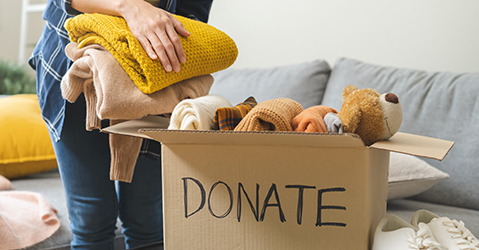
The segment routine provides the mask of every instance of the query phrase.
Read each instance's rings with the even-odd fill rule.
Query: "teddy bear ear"
[[[359,89],[354,85],[347,85],[343,90],[343,91],[342,95],[343,99],[348,96],[353,92]]]

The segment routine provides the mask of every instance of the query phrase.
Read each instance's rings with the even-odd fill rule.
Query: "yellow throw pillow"
[[[94,13],[96,14],[82,14],[69,19],[65,24],[65,28],[69,32],[70,40],[78,43],[80,48],[92,44],[99,44],[106,48],[115,58],[142,92],[147,93],[152,93],[173,84],[193,77],[210,74],[227,68],[233,64],[237,57],[238,51],[235,42],[227,35],[221,31],[205,23],[180,16],[174,15],[191,35],[186,38],[179,35],[181,43],[186,55],[186,63],[182,64],[179,72],[169,72],[165,71],[159,60],[151,60],[138,41],[131,32],[125,20],[119,17]]]
[[[30,174],[36,173],[55,168],[57,165],[55,156],[46,125],[41,116],[38,100],[36,94],[24,94],[22,95],[16,95],[0,98],[0,174],[10,179],[17,178]]]

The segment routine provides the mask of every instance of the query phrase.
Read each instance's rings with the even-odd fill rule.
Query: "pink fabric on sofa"
[[[46,239],[52,235],[61,226],[56,214],[58,212],[38,193],[23,191],[0,191],[0,250],[15,249],[21,249],[33,245]]]
[[[0,175],[0,191],[12,189],[12,185],[10,181],[4,177],[5,176]]]

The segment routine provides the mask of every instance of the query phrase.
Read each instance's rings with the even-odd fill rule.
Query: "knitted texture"
[[[194,77],[213,73],[227,68],[233,64],[236,59],[238,52],[235,42],[223,32],[205,23],[180,16],[174,15],[191,35],[186,38],[179,35],[181,43],[186,55],[186,62],[182,64],[180,72],[168,72],[164,69],[159,60],[151,60],[139,42],[132,34],[124,18],[94,13],[78,15],[70,19],[65,23],[65,27],[69,34],[71,41],[79,43],[79,48],[92,44],[99,44],[106,48],[117,60],[140,90],[145,93],[152,93],[180,81]]]
[[[213,77],[209,75],[194,77],[174,84],[151,94],[145,94],[139,90],[113,56],[103,46],[96,44],[89,45],[79,49],[76,43],[72,42],[66,46],[65,53],[74,62],[62,79],[61,86],[62,96],[70,102],[75,102],[83,91],[86,103],[86,130],[101,129],[101,120],[110,119],[110,126],[125,120],[138,119],[151,114],[158,114],[171,113],[177,104],[186,99],[207,95],[213,82]],[[111,159],[110,179],[131,183],[142,139],[140,138],[115,134],[109,134]]]
[[[116,134],[109,134],[110,153],[111,157],[110,170],[110,179],[130,183],[132,181],[136,163],[140,150],[143,139],[138,137]],[[125,121],[123,120],[110,120],[110,126],[118,124]]]
[[[289,98],[279,98],[261,102],[249,112],[237,126],[234,130],[237,131],[293,131],[292,126],[292,119],[298,115],[303,111],[301,104]]]
[[[134,84],[130,78],[110,53],[100,45],[97,44],[89,45],[79,49],[76,43],[71,43],[66,46],[65,51],[66,55],[74,62],[63,78],[61,84],[62,97],[71,102],[75,102],[81,93],[83,92],[87,101],[87,123],[90,122],[91,126],[87,126],[88,130],[99,128],[100,120],[109,119],[138,119],[148,115],[171,113],[177,104],[184,99],[196,98],[202,96],[207,95],[214,80],[212,75],[208,75],[195,77],[181,81],[151,94],[146,94],[140,91]]]
[[[227,107],[232,107],[232,104],[224,97],[212,94],[192,99],[186,99],[177,104],[171,115],[170,122],[168,129],[187,130],[211,130],[214,125],[214,121],[215,111],[220,108]]]

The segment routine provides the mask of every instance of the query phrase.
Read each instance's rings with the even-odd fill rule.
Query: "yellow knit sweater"
[[[174,15],[191,35],[186,38],[179,35],[180,40],[186,55],[186,63],[181,65],[181,69],[178,73],[165,71],[159,60],[151,60],[138,41],[131,32],[125,20],[120,17],[98,14],[81,14],[66,21],[65,27],[69,34],[71,41],[79,43],[79,48],[92,44],[99,44],[106,48],[115,58],[142,92],[147,93],[152,93],[180,81],[197,76],[209,74],[225,69],[232,65],[236,59],[238,52],[235,42],[227,35],[221,31],[207,24],[180,16]]]

